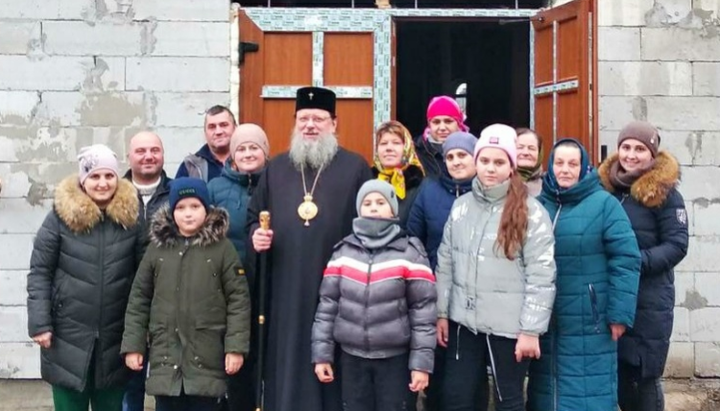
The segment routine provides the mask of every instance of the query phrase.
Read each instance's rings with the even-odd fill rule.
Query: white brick
[[[706,97],[646,97],[645,99],[647,106],[647,121],[652,123],[660,129],[677,130],[720,130],[720,98]]]
[[[682,305],[686,297],[687,292],[694,290],[695,286],[695,277],[694,273],[690,272],[679,271],[675,270],[675,286],[676,296],[675,300],[676,306]]]
[[[9,0],[0,0],[0,19],[31,19],[35,20],[56,19],[79,19],[87,7],[86,2],[82,1],[54,0],[25,0],[21,1]]]
[[[14,271],[0,271],[0,306],[22,306],[26,305],[27,293],[26,286],[28,270],[16,270]]]
[[[15,270],[28,269],[33,245],[34,234],[2,234],[0,237],[0,250],[3,250],[3,257],[0,261],[0,270]],[[2,326],[0,329],[4,329]]]
[[[0,335],[0,342],[22,342],[31,341],[27,334],[27,308],[23,306],[5,306],[0,308],[0,327],[3,331]]]
[[[702,154],[696,148],[696,133],[689,131],[676,131],[660,130],[661,139],[661,150],[665,150],[674,156],[681,165],[694,165],[694,158],[699,156]]]
[[[696,274],[696,288],[700,295],[707,300],[708,306],[713,307],[720,307],[720,273],[716,272],[700,272]]]
[[[13,124],[18,124],[25,125],[32,118],[33,111],[40,101],[40,97],[37,92],[19,91],[0,91],[0,124],[8,125]],[[0,128],[0,137],[2,132]],[[0,154],[1,159],[3,154]]]
[[[56,121],[65,126],[141,126],[146,123],[147,116],[143,93],[116,93],[86,94],[78,92],[49,92],[43,94],[39,121],[43,124],[49,124]]]
[[[716,235],[720,236],[720,203],[716,202],[700,201],[696,201],[694,204],[695,219],[699,222],[695,228],[695,235],[713,236]],[[720,274],[718,274],[718,297],[717,302],[720,307]]]
[[[694,374],[694,358],[695,354],[694,349],[695,344],[686,342],[673,342],[670,346],[665,371],[665,377],[686,378],[691,378]]]
[[[598,59],[601,61],[611,60],[624,61],[629,61],[640,60],[641,56],[640,39],[640,28],[615,27],[598,27]]]
[[[228,58],[184,58],[162,57],[150,57],[146,58],[128,58],[126,73],[127,79],[126,90],[144,90],[180,92],[185,91],[208,92],[229,92],[229,84],[228,79],[230,67]]]
[[[714,13],[716,18],[720,15],[720,0],[694,0],[694,8]]]
[[[228,1],[223,0],[187,0],[180,2],[167,2],[159,0],[146,0],[142,1],[137,1],[133,3],[134,15],[135,20],[150,20],[191,21],[229,21],[229,16],[230,10]]]
[[[204,120],[204,112],[213,105],[228,105],[229,99],[229,93],[154,93],[155,121],[155,126],[160,127],[202,127]]]
[[[601,2],[598,8],[598,24],[601,26],[645,26],[645,13],[649,10],[653,8],[654,0],[614,0]]]
[[[695,374],[699,377],[716,377],[720,376],[720,346],[718,343],[704,342],[699,342],[695,344]]]
[[[674,320],[671,341],[676,342],[690,342],[690,312],[687,308],[676,307],[674,310]]]
[[[713,307],[711,308],[704,308],[696,310],[690,312],[690,334],[692,342],[711,342],[720,341],[720,308]]]
[[[720,61],[720,42],[715,36],[708,36],[704,37],[700,35],[700,31],[697,31],[673,27],[667,28],[643,28],[641,31],[641,52],[643,60],[704,61]]]
[[[656,0],[654,10],[645,16],[646,23],[649,25],[658,25],[676,24],[688,16],[692,9],[692,0]]]
[[[605,96],[599,96],[599,126],[600,130],[620,130],[628,123],[636,119],[642,119],[646,110],[644,107],[645,103],[643,98],[639,97],[627,97]]]
[[[693,91],[694,95],[703,96],[720,96],[720,63],[704,63],[693,63]]]
[[[156,56],[184,56],[207,57],[230,57],[230,27],[228,23],[211,23],[205,22],[201,23],[189,22],[158,22],[152,33],[154,43],[149,54]]]
[[[93,66],[87,67],[86,76],[82,85],[83,90],[88,91],[123,91],[125,87],[125,58],[121,57],[95,57]]]
[[[677,270],[682,271],[688,271],[693,270],[697,273],[702,272],[716,272],[720,266],[720,253],[718,253],[718,243],[720,240],[720,236],[703,236],[705,237],[692,236],[689,240],[688,253],[685,259],[677,266]],[[702,224],[698,221],[696,225]]]
[[[45,45],[45,51],[50,54],[85,56],[89,55],[102,56],[133,56],[142,54],[143,41],[142,37],[143,25],[139,23],[129,24],[117,24],[110,22],[99,22],[93,25],[80,21],[53,21],[43,23],[43,34],[46,38]]]
[[[0,378],[27,379],[35,379],[40,378],[40,357],[39,346],[33,343],[28,342],[26,343],[0,343],[0,370],[4,370]],[[48,400],[52,395],[42,395],[39,399],[37,398],[33,401],[26,401],[33,404],[32,408],[36,407],[38,402],[42,402],[44,405],[48,405],[52,410],[52,402]],[[34,389],[32,392],[28,392],[27,398],[31,398],[30,395],[37,395],[39,391]],[[44,389],[40,391],[44,394],[46,390]]]
[[[196,127],[194,128],[158,128],[154,131],[160,136],[164,144],[165,154],[165,159],[166,163],[180,163],[190,153],[194,153],[205,143],[203,127]]]
[[[29,48],[29,44],[32,40],[36,40],[40,38],[41,22],[11,21],[3,21],[0,25],[0,50],[0,54],[26,54]]]
[[[720,168],[716,167],[700,166],[694,167],[682,167],[683,177],[679,187],[682,194],[685,200],[708,199],[716,199],[720,198],[720,184],[717,183],[720,181]],[[697,220],[698,224],[704,224],[699,218]]]
[[[0,56],[0,80],[0,89],[9,90],[40,90],[44,91],[59,90],[79,90],[89,70],[93,65],[93,59],[86,57],[64,57],[60,56],[48,57],[38,60],[31,60],[24,56]]]
[[[598,79],[600,94],[606,96],[610,95],[631,96],[637,95],[688,96],[693,94],[692,64],[688,62],[599,62],[599,68]]]
[[[0,203],[0,226],[2,229],[3,235],[8,234],[35,234],[40,227],[51,206],[51,202],[47,202],[43,205],[34,206],[27,203],[27,201],[20,199],[3,199]],[[6,288],[0,287],[0,293]]]
[[[180,162],[176,163],[165,163],[165,165],[164,169],[168,175],[168,176],[173,177],[175,176],[177,172],[180,165]]]

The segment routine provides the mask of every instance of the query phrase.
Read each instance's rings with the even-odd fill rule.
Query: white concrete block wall
[[[599,2],[598,63],[600,141],[614,151],[618,130],[631,119],[649,120],[661,129],[662,147],[673,153],[682,165],[682,183],[680,187],[688,208],[691,238],[689,254],[676,270],[676,298],[675,321],[666,375],[681,377],[720,377],[720,254],[717,247],[720,242],[720,136],[720,31],[716,28],[720,18],[720,0],[610,0]]]
[[[0,330],[0,378],[39,378],[39,353],[26,334],[26,279],[34,235],[51,207],[54,185],[76,169],[75,158],[80,147],[95,143],[109,144],[124,161],[128,139],[142,129],[154,129],[163,138],[166,148],[166,171],[173,176],[183,157],[203,144],[203,111],[214,104],[228,104],[230,100],[230,3],[226,0],[189,0],[174,2],[158,0],[0,0],[0,178],[4,181],[0,198]]]

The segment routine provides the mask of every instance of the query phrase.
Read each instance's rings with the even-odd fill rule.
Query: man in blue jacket
[[[234,116],[226,106],[216,105],[205,111],[204,130],[206,142],[195,154],[187,155],[178,169],[175,178],[184,177],[193,177],[203,179],[206,183],[216,177],[221,176],[225,161],[230,157],[230,143],[231,137],[236,127],[236,122]]]

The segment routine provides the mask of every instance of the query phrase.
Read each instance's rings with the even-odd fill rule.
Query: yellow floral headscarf
[[[404,172],[409,166],[416,166],[424,174],[423,168],[417,156],[411,134],[404,125],[397,121],[388,121],[379,126],[375,134],[375,146],[374,165],[378,172],[378,179],[388,182],[393,186],[399,199],[404,199],[406,196],[406,190]],[[400,166],[388,169],[383,167],[379,159],[377,147],[380,139],[385,133],[391,133],[400,136],[404,142],[403,153]]]

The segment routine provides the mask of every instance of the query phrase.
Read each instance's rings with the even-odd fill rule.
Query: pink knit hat
[[[516,146],[517,135],[515,131],[512,127],[502,124],[493,124],[482,130],[480,137],[474,148],[474,160],[476,161],[481,150],[488,147],[498,148],[506,152],[514,169],[517,167],[517,144]]]
[[[459,128],[463,131],[468,131],[468,127],[464,123],[464,115],[461,108],[455,100],[448,96],[439,96],[432,98],[427,109],[427,122],[438,116],[448,116],[454,119],[458,124]]]
[[[103,169],[111,171],[117,176],[119,175],[119,168],[116,154],[107,146],[100,144],[82,147],[78,155],[79,171],[79,181],[81,186],[90,174],[97,170]]]

